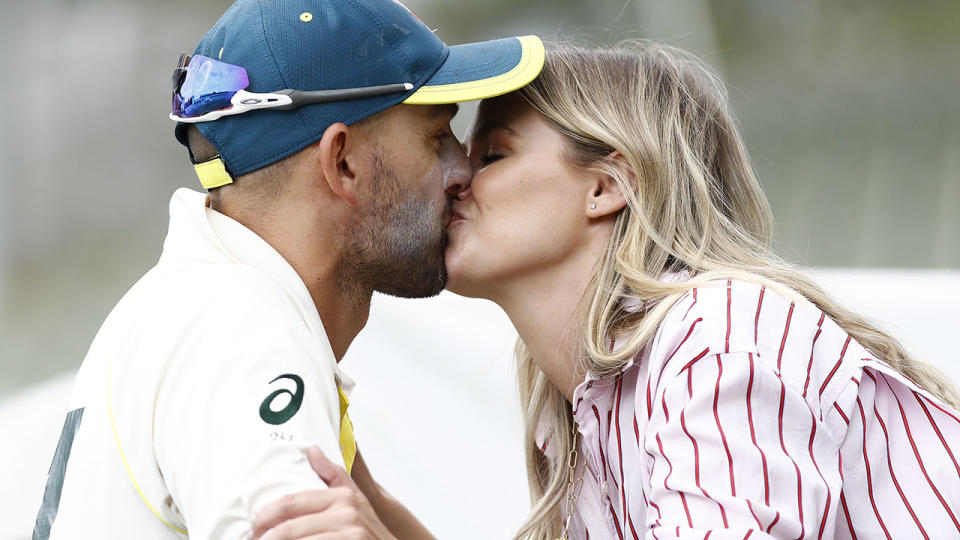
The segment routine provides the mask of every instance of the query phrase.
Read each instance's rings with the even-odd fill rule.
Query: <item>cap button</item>
[[[311,22],[313,19],[313,14],[309,12],[305,12],[300,15],[300,20],[303,22]]]

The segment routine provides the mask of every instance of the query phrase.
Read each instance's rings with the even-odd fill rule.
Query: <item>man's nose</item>
[[[456,198],[461,193],[467,190],[470,186],[473,176],[473,172],[466,154],[461,144],[455,139],[451,137],[444,146],[442,157],[444,172],[444,191],[451,197]]]

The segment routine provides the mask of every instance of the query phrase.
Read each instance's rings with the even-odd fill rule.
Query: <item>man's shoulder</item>
[[[115,380],[159,381],[165,378],[197,377],[204,373],[215,379],[225,370],[259,366],[264,358],[276,358],[300,366],[310,365],[314,372],[335,361],[316,362],[318,358],[333,358],[325,337],[316,333],[297,304],[280,283],[265,272],[252,267],[234,264],[225,264],[215,271],[202,265],[184,265],[178,268],[155,268],[142,278],[115,307],[99,330],[84,361],[84,365],[102,375],[106,362],[112,361]]]
[[[103,329],[113,326],[130,328],[138,327],[145,333],[171,333],[181,331],[211,331],[224,326],[245,327],[264,325],[289,324],[295,320],[303,318],[292,296],[279,281],[263,270],[240,264],[189,263],[185,264],[159,264],[142,277],[118,303],[105,321]]]
[[[235,263],[195,262],[169,264],[159,264],[144,276],[141,284],[156,294],[190,295],[200,305],[211,299],[219,300],[249,298],[264,301],[278,300],[287,296],[283,284],[274,276],[262,269],[248,265]]]

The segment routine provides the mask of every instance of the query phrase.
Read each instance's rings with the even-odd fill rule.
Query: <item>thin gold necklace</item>
[[[568,540],[569,536],[569,527],[583,483],[583,476],[586,466],[581,470],[579,475],[576,474],[576,469],[578,458],[578,433],[576,421],[574,420],[571,427],[572,437],[572,446],[568,458],[568,481],[565,514],[565,518],[563,521],[563,532],[559,540]]]

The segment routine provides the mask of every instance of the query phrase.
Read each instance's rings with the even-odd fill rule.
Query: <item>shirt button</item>
[[[608,483],[609,482],[603,481],[601,485],[601,491],[603,495],[608,495]]]

